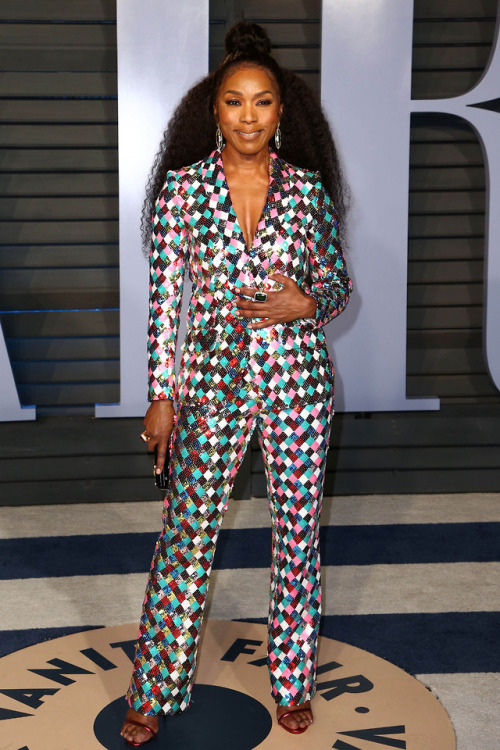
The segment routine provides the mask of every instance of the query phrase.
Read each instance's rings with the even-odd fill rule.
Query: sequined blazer
[[[270,182],[268,195],[251,247],[247,248],[231,202],[220,152],[216,151],[192,166],[169,172],[155,205],[150,262],[150,312],[148,338],[149,372],[149,400],[173,399],[211,405],[215,408],[240,397],[257,379],[263,384],[264,395],[279,407],[326,400],[333,395],[333,370],[322,327],[345,308],[352,287],[338,240],[335,210],[318,174],[292,166],[270,151]],[[263,290],[273,288],[267,277],[278,272],[294,280],[304,292],[315,297],[317,304],[316,316],[255,330],[247,328],[248,319],[236,316],[230,304],[237,296],[236,287],[249,286]],[[178,380],[176,384],[174,365],[184,274],[187,263],[192,288]]]

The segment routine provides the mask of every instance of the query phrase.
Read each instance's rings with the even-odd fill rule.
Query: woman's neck
[[[267,174],[269,167],[269,148],[267,147],[255,154],[242,154],[228,144],[223,150],[221,155],[225,173],[240,172],[245,172],[248,174],[259,174],[263,173]]]

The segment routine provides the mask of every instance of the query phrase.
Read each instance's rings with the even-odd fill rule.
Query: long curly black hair
[[[145,254],[149,252],[151,233],[151,219],[156,201],[166,179],[167,171],[182,168],[203,159],[215,149],[216,127],[213,108],[220,86],[227,77],[238,68],[246,65],[262,67],[275,80],[283,107],[280,125],[282,140],[279,156],[293,165],[305,169],[319,172],[324,186],[331,197],[336,209],[342,238],[345,234],[345,221],[348,204],[348,190],[345,183],[337,151],[327,118],[317,97],[304,81],[292,71],[281,68],[271,54],[271,42],[265,30],[257,24],[241,21],[234,25],[228,32],[225,39],[226,54],[216,70],[195,84],[183,97],[168,123],[148,180],[142,214],[141,229]]]

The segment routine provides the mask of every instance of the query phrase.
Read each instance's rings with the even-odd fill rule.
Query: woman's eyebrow
[[[233,95],[243,96],[243,92],[238,91],[234,90],[227,90],[223,93],[228,94],[235,94]],[[257,98],[264,95],[265,94],[273,94],[273,92],[269,90],[266,90],[255,94],[253,98]]]

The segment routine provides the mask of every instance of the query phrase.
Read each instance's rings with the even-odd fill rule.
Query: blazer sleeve
[[[343,311],[347,304],[352,290],[352,283],[348,274],[344,256],[340,245],[338,233],[338,224],[335,209],[318,176],[318,180],[315,185],[312,201],[312,221],[309,227],[307,238],[309,261],[309,294],[315,298],[317,302],[316,316],[313,320],[317,327],[321,327]]]
[[[152,237],[150,257],[150,305],[148,335],[148,350],[149,400],[175,399],[175,355],[182,297],[184,273],[188,243],[188,235],[181,208],[183,202],[173,173],[168,171],[166,181],[156,201],[152,219]]]

